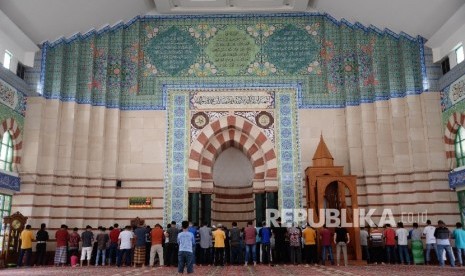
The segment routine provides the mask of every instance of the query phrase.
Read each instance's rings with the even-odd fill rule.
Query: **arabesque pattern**
[[[312,13],[253,15],[151,16],[138,17],[127,23],[44,44],[41,77],[44,97],[114,108],[137,110],[142,109],[167,109],[162,85],[179,84],[221,85],[227,83],[251,84],[257,82],[275,84],[290,82],[301,83],[302,88],[297,101],[300,108],[328,108],[345,106],[421,93],[425,91],[426,71],[424,61],[423,37],[414,38],[403,33],[399,35],[388,30],[382,31],[371,26],[367,28],[358,23],[353,25],[345,21],[338,21],[326,14]]]

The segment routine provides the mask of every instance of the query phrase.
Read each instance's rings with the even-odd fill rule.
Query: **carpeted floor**
[[[195,266],[194,271],[194,275],[219,275],[223,276],[230,275],[264,275],[268,276],[273,275],[365,275],[373,276],[398,275],[414,276],[415,275],[428,276],[446,275],[451,276],[461,276],[465,275],[465,267],[452,268],[448,267],[441,268],[436,266],[412,266],[390,265],[350,266],[346,267],[328,266],[313,266],[307,267],[302,265],[298,266],[289,265],[272,267],[261,265],[254,266],[233,266],[217,267],[211,266],[207,267],[203,266]],[[61,267],[15,268],[0,270],[0,275],[6,275],[10,276],[21,275],[41,275],[45,276],[56,275],[64,275],[68,276],[77,275],[96,275],[101,276],[112,275],[127,276],[144,275],[173,275],[177,273],[177,269],[173,267],[167,268],[128,268],[106,267],[92,267]]]

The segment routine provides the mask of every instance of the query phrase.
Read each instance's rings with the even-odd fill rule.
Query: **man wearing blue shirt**
[[[465,231],[462,227],[462,224],[459,222],[456,223],[456,228],[453,232],[453,238],[455,239],[455,243],[457,251],[457,258],[459,262],[460,266],[462,266],[463,265],[462,260],[462,254],[464,254],[465,252]]]
[[[177,238],[177,242],[179,246],[178,257],[178,273],[182,274],[184,270],[184,266],[187,266],[187,274],[193,273],[193,246],[195,246],[195,239],[192,233],[188,231],[189,221],[182,221],[182,232],[178,234]]]
[[[270,242],[271,236],[271,229],[267,226],[265,220],[262,224],[262,227],[259,231],[259,235],[261,239],[262,253],[262,263],[267,264],[271,264],[270,260],[271,252]]]
[[[192,224],[192,222],[189,223],[188,231],[194,235],[194,240],[197,237],[198,231],[196,226]],[[196,264],[196,245],[194,245],[193,248],[193,264]]]

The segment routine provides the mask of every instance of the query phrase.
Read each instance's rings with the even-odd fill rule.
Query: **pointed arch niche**
[[[231,147],[239,150],[250,160],[253,169],[252,190],[254,198],[257,221],[265,220],[264,213],[265,208],[280,209],[302,208],[302,195],[298,124],[298,98],[300,85],[296,84],[267,85],[263,87],[229,84],[225,84],[217,87],[172,85],[165,85],[167,113],[166,162],[164,209],[164,222],[188,220],[196,222],[200,219],[207,222],[211,219],[206,214],[210,213],[212,206],[208,204],[215,198],[215,187],[213,179],[213,167],[220,154]]]
[[[245,226],[247,221],[264,221],[265,195],[278,192],[277,169],[277,157],[274,145],[267,137],[260,128],[246,119],[231,114],[220,118],[204,127],[191,146],[188,167],[188,180],[189,204],[189,220],[196,222],[200,220],[209,223],[228,223],[235,221],[241,225]],[[241,151],[250,162],[252,173],[250,187],[236,187],[224,184],[214,183],[213,168],[219,156],[231,147]],[[201,206],[196,205],[198,201]]]
[[[330,208],[341,210],[341,209],[347,209],[347,222],[352,223],[354,222],[353,214],[355,209],[358,209],[356,179],[356,175],[344,175],[344,166],[334,166],[334,160],[321,134],[320,141],[313,157],[313,164],[305,170],[306,180],[307,208],[313,210],[313,217],[316,222],[322,220],[318,216],[320,210]],[[350,227],[346,229],[349,232],[351,243],[348,244],[348,254],[350,258],[361,261],[362,257],[360,243],[360,229],[357,227]]]

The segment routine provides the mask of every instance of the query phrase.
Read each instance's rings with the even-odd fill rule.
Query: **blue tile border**
[[[275,102],[276,130],[279,134],[275,143],[277,154],[277,171],[279,202],[279,209],[285,208],[289,209],[302,207],[302,187],[298,125],[298,98],[299,84],[283,84],[279,85],[271,84],[255,84],[248,85],[233,83],[219,85],[203,85],[167,84],[163,85],[164,97],[164,102],[167,106],[166,157],[164,199],[164,224],[168,223],[173,220],[180,222],[187,218],[188,210],[188,183],[187,172],[189,156],[190,135],[189,118],[190,114],[189,97],[191,92],[196,89],[209,90],[228,88],[243,89],[275,89],[281,91],[275,93]],[[292,122],[291,125],[280,126],[281,119]],[[184,158],[179,158],[181,152]]]
[[[8,190],[20,192],[20,178],[15,176],[10,175],[0,171],[0,188],[6,189]]]

